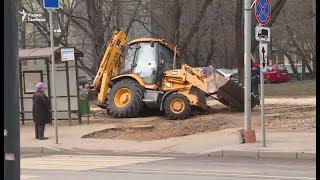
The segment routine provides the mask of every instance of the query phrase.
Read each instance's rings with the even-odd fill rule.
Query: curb
[[[53,148],[49,147],[20,147],[20,153],[47,153],[56,152],[60,152],[60,149]]]
[[[259,158],[275,158],[292,159],[315,160],[316,158],[316,153],[295,152],[287,152],[267,151],[243,151],[225,150],[220,150],[222,151],[217,151],[206,154],[209,156],[218,157],[249,157],[258,159]]]
[[[217,157],[246,157],[258,159],[259,158],[270,158],[289,159],[310,160],[316,160],[316,153],[295,152],[286,152],[266,151],[242,151],[226,150],[222,150],[220,151],[216,151],[209,153],[205,154],[208,156]],[[59,149],[54,148],[50,147],[20,147],[20,153],[44,153],[61,152],[61,150]],[[142,152],[140,153],[137,154],[146,154]],[[158,153],[154,153],[154,155],[156,154]]]

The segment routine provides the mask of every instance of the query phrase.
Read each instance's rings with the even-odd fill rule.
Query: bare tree
[[[75,0],[71,1],[61,0],[61,7],[57,12],[54,17],[61,30],[61,34],[55,34],[55,45],[74,45],[84,52],[85,58],[79,62],[81,67],[89,76],[94,77],[114,30],[121,28],[127,33],[128,41],[134,38],[145,36],[151,36],[163,38],[176,43],[182,53],[184,62],[194,66],[205,66],[212,65],[217,68],[238,66],[240,77],[242,81],[243,67],[243,0],[228,1],[218,0],[168,0],[164,1],[148,0]],[[272,41],[275,51],[285,55],[293,68],[295,61],[294,52],[302,60],[310,72],[315,73],[314,30],[315,15],[311,1],[297,0],[271,0],[271,19],[268,25],[272,28],[272,37],[280,42]],[[46,22],[19,22],[19,43],[21,48],[36,47],[44,47],[50,44],[49,38],[48,13],[41,5],[42,0],[20,0],[18,6],[20,11],[43,13]],[[258,43],[252,35],[252,54],[256,54]],[[253,35],[255,27],[253,22],[252,29]],[[288,16],[283,13],[284,9],[288,14]],[[254,21],[254,12],[252,17]]]

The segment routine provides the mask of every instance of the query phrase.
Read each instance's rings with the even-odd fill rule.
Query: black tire
[[[132,117],[133,117],[137,116],[140,112],[143,106],[143,94],[141,86],[135,81],[133,80],[128,79],[124,79],[117,82],[113,86],[111,89],[107,99],[107,111],[109,111],[110,115],[117,118]],[[127,88],[130,90],[131,94],[131,98],[128,104],[127,105],[123,107],[119,107],[115,105],[114,99],[116,92],[122,88]]]
[[[188,98],[183,95],[175,92],[170,94],[164,99],[164,103],[163,107],[165,114],[167,118],[172,120],[183,119],[187,118],[190,114],[191,110],[191,106],[189,101]],[[177,99],[182,101],[184,104],[184,108],[179,113],[175,112],[171,109],[170,104],[173,100],[177,100]]]

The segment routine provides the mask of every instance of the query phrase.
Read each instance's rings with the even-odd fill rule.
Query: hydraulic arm
[[[101,61],[99,69],[97,74],[93,82],[90,87],[95,90],[99,92],[98,96],[98,100],[100,104],[104,104],[106,100],[107,95],[109,91],[109,87],[108,86],[111,79],[116,76],[119,75],[121,66],[123,63],[123,58],[124,60],[123,54],[125,46],[126,40],[126,33],[121,30],[119,30],[114,33],[112,38],[109,44]]]

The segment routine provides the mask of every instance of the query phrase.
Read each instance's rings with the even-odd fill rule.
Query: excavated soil
[[[300,106],[294,105],[269,105],[271,106],[267,106],[265,120],[266,118],[266,127],[269,128],[288,128],[297,129],[302,128],[306,129],[311,128],[315,128],[316,126],[316,106],[312,105],[298,105]]]
[[[110,118],[103,110],[96,110],[93,114],[93,118],[103,124],[113,124],[116,128],[107,129],[90,133],[83,136],[83,138],[119,139],[134,140],[140,141],[165,139],[173,137],[186,136],[194,134],[222,130],[222,129],[239,127],[240,130],[243,126],[243,113],[233,111],[222,105],[215,105],[212,111],[206,114],[200,113],[196,113],[188,119],[184,120],[166,120],[161,113],[154,111],[145,111],[139,118],[117,119]],[[316,127],[316,117],[315,115],[316,109],[315,105],[303,105],[269,104],[266,107],[266,114],[265,119],[267,128],[275,130],[299,130],[312,129]],[[252,109],[252,127],[256,129],[260,126],[260,107],[256,107]],[[141,130],[133,130],[129,128],[135,125],[147,125],[153,126],[153,128]]]

